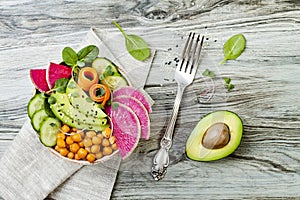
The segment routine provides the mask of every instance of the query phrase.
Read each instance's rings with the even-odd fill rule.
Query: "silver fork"
[[[203,43],[204,37],[203,35],[200,39],[200,35],[191,32],[187,40],[182,53],[181,61],[177,67],[175,73],[175,79],[178,85],[177,95],[176,96],[171,117],[165,133],[160,143],[160,148],[156,154],[153,160],[153,164],[152,166],[151,173],[154,179],[158,181],[164,177],[166,173],[167,168],[169,164],[169,157],[168,152],[172,145],[172,141],[174,129],[176,121],[179,108],[183,93],[186,87],[192,83],[196,73],[200,58],[200,54]]]

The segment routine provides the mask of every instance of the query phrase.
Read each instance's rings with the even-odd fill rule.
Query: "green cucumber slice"
[[[48,116],[45,110],[43,109],[40,110],[35,112],[32,117],[31,121],[34,129],[38,132],[39,132],[40,128],[42,123]]]
[[[43,93],[39,93],[35,95],[30,99],[30,100],[27,107],[27,110],[29,118],[32,119],[34,113],[39,110],[44,109],[44,107],[45,97]]]
[[[92,66],[95,70],[96,69],[98,76],[99,74],[100,79],[105,77],[108,76],[121,76],[116,65],[106,58],[102,57],[98,58],[97,58],[93,61]]]
[[[106,85],[113,91],[119,88],[126,86],[128,86],[127,80],[120,76],[108,76],[101,80],[101,84],[102,83]]]
[[[51,117],[47,117],[42,123],[40,129],[40,139],[42,143],[46,146],[51,147],[56,145],[57,139],[57,135],[60,131],[61,127],[61,123],[58,119]]]

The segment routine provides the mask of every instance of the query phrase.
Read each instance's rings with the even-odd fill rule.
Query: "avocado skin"
[[[106,118],[96,118],[86,115],[85,115],[79,111],[74,107],[71,105],[66,94],[64,93],[54,93],[50,95],[55,98],[56,102],[55,103],[50,105],[50,107],[54,115],[64,123],[69,125],[69,126],[81,129],[86,129],[90,130],[101,131],[105,129],[105,128],[109,126],[110,125],[106,124],[107,120]]]
[[[201,161],[211,161],[218,160],[227,156],[234,152],[238,147],[241,141],[243,132],[243,123],[240,117],[235,113],[231,111],[225,110],[221,110],[219,111],[215,111],[208,114],[201,119],[196,126],[192,132],[187,140],[186,145],[186,156],[192,160]],[[206,130],[212,125],[219,122],[224,123],[229,127],[230,131],[230,140],[228,144],[224,147],[220,149],[209,149],[205,148],[202,144],[202,138]]]

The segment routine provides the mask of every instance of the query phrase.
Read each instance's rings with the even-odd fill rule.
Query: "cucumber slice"
[[[101,79],[101,77],[110,76],[121,76],[116,65],[106,58],[102,57],[95,59],[92,64],[92,67],[96,69],[97,73]]]
[[[123,77],[119,76],[108,76],[101,80],[101,84],[102,83],[106,85],[112,90],[114,91],[115,90],[121,87],[129,85],[128,84],[127,82]]]
[[[51,147],[56,145],[57,139],[57,135],[60,131],[61,126],[61,122],[57,119],[52,117],[48,117],[41,123],[40,132],[40,139],[42,143],[46,146]]]
[[[44,109],[44,106],[45,98],[43,93],[39,93],[35,95],[34,95],[29,102],[27,108],[28,115],[31,120],[32,118],[32,117],[35,112],[39,110]]]
[[[35,112],[32,117],[31,121],[34,129],[38,132],[39,132],[40,128],[42,123],[48,116],[45,110],[43,109],[40,110]]]

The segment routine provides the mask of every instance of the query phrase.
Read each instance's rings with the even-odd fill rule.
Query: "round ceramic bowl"
[[[71,159],[67,157],[62,156],[61,154],[52,147],[46,147],[50,152],[63,159],[67,161],[84,165],[93,165],[97,164],[102,163],[110,159],[115,155],[119,153],[119,151],[118,149],[114,150],[113,151],[110,155],[106,155],[100,158],[95,160],[94,162],[90,162],[86,160],[79,160]],[[116,65],[118,69],[118,70],[121,74],[126,80],[129,86],[132,86],[132,84],[128,77],[123,69]],[[111,126],[112,136],[113,134],[113,123],[111,119],[109,117],[109,122]]]

